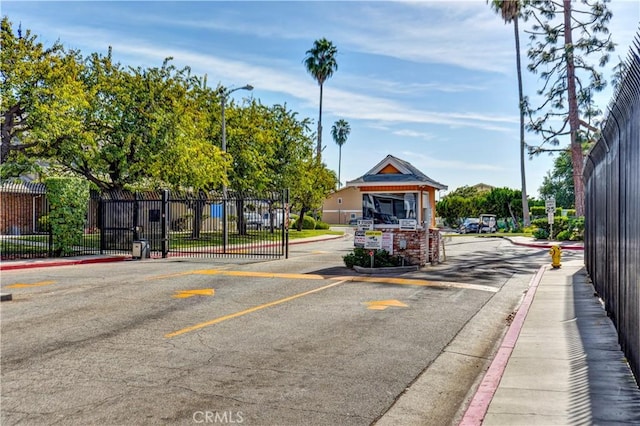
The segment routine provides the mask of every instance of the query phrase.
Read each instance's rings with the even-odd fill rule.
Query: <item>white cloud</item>
[[[422,170],[436,169],[455,170],[459,170],[466,171],[470,170],[487,171],[493,171],[495,172],[505,170],[501,167],[494,164],[486,164],[471,162],[465,162],[457,160],[443,160],[432,157],[422,152],[404,151],[400,155],[401,158],[409,158],[412,165]]]

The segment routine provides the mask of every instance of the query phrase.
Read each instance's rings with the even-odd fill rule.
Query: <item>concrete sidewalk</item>
[[[543,266],[534,279],[491,365],[459,425],[537,425],[640,424],[640,390],[618,345],[616,331],[587,277],[581,260],[564,263],[560,269]]]

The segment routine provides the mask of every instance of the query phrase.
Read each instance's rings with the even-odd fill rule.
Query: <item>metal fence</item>
[[[584,172],[586,202],[585,207],[585,263],[595,289],[604,301],[606,309],[617,329],[621,346],[636,377],[640,383],[640,222],[637,217],[640,210],[640,37],[636,37],[635,46],[627,62],[628,67],[623,80],[609,108],[607,119],[600,138],[588,154]]]
[[[173,192],[165,190],[149,192],[123,192],[91,193],[82,238],[66,256],[106,254],[131,254],[134,243],[144,246],[151,257],[185,256],[196,257],[231,256],[288,257],[288,195],[286,191],[261,194],[243,194],[207,192]],[[53,237],[46,224],[49,211],[44,184],[13,184],[0,187],[2,198],[2,220],[0,224],[0,252],[3,260],[48,257],[53,257]]]

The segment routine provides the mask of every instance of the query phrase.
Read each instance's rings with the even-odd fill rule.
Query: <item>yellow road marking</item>
[[[345,281],[339,281],[328,285],[311,290],[306,292],[300,293],[281,299],[260,305],[241,311],[231,314],[216,318],[212,320],[181,329],[171,333],[166,334],[164,338],[171,338],[182,334],[200,329],[209,326],[217,324],[224,321],[245,315],[267,308],[291,301],[296,299],[334,287],[343,283]]]
[[[194,271],[185,271],[187,272],[182,272],[170,274],[159,275],[153,276],[146,278],[146,280],[150,280],[161,279],[177,277],[181,276],[192,275]]]
[[[188,275],[213,275],[236,276],[250,277],[271,278],[303,279],[318,280],[323,280],[327,278],[323,276],[315,274],[282,273],[261,272],[239,271],[234,271],[211,269],[205,270],[197,270],[184,272],[173,274],[161,275],[150,277],[149,280],[154,279],[162,279]]]
[[[40,281],[42,282],[30,283],[18,283],[11,285],[10,285],[5,288],[22,288],[39,287],[53,284],[57,281]]]
[[[176,290],[176,294],[175,294],[171,297],[175,298],[187,298],[195,296],[213,296],[216,290],[212,289],[197,289],[195,290],[187,290],[179,291],[181,290]]]
[[[240,271],[217,271],[216,273],[221,275],[230,276],[256,277],[267,278],[281,278],[302,279],[319,280],[323,280],[326,278],[322,275],[310,274],[303,274],[281,273],[258,272]],[[198,271],[198,275],[199,274],[204,272]],[[208,271],[203,273],[209,273]]]
[[[301,279],[320,280],[336,280],[356,282],[365,282],[383,284],[405,285],[464,289],[497,293],[499,288],[483,285],[457,282],[437,281],[418,279],[385,277],[381,276],[326,276],[315,274],[276,273],[262,272],[234,271],[211,269],[205,270],[198,270],[166,275],[157,276],[152,278],[167,278],[188,275],[219,275],[270,278]]]
[[[353,282],[365,282],[385,284],[407,285],[418,286],[453,288],[467,289],[490,292],[498,292],[499,289],[494,287],[482,285],[455,282],[433,281],[417,279],[396,278],[384,277],[371,277],[350,276],[346,277],[334,277],[334,279],[345,280]]]
[[[409,306],[397,300],[391,299],[393,300],[385,300],[366,302],[364,303],[367,305],[367,309],[374,310],[384,310],[390,307],[407,307]]]

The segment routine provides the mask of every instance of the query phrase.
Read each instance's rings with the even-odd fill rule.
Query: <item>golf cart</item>
[[[490,214],[480,214],[479,220],[478,233],[495,233],[497,230],[497,224],[496,215]]]

